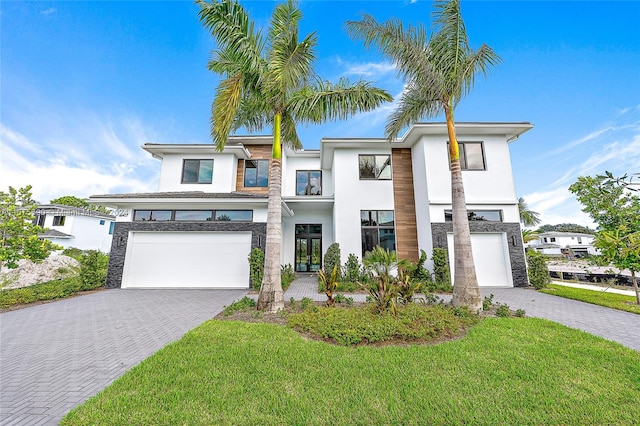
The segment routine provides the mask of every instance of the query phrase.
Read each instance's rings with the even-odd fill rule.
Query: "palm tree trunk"
[[[466,205],[457,138],[456,139],[452,107],[448,104],[445,109],[449,139],[449,150],[451,162],[452,207],[454,242],[454,286],[452,302],[454,306],[466,306],[473,312],[479,312],[482,307],[482,303],[474,264]]]
[[[265,263],[263,281],[261,286],[257,305],[257,309],[273,313],[284,309],[284,297],[281,282],[281,268],[280,264],[281,258],[282,228],[281,224],[282,194],[281,196],[282,179],[281,143],[280,132],[280,115],[276,114],[274,121],[274,133],[273,152],[270,170],[266,244],[265,249]]]

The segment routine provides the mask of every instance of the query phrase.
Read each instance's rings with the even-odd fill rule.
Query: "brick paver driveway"
[[[184,333],[220,312],[222,308],[246,294],[246,290],[126,290],[115,289],[0,314],[0,425],[23,425],[57,424],[64,414],[101,390],[132,367],[170,342],[179,339]]]

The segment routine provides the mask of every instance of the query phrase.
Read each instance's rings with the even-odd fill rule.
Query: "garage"
[[[513,287],[513,281],[507,243],[506,234],[502,233],[471,233],[472,248],[477,277],[479,286],[484,287]],[[453,261],[454,257],[453,242],[453,234],[447,234],[451,274],[453,279],[454,272]]]
[[[247,258],[251,249],[251,232],[129,232],[122,281],[122,288],[249,288],[249,266]]]

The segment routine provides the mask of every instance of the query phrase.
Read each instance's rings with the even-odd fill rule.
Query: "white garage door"
[[[128,241],[122,283],[122,288],[249,288],[249,266],[247,258],[251,249],[251,232],[220,233],[216,232],[131,232]]]
[[[504,233],[472,233],[471,237],[473,256],[479,286],[504,287],[513,287],[513,283],[506,236]],[[453,280],[454,272],[453,261],[454,257],[453,242],[453,234],[448,234],[448,242],[451,273]]]

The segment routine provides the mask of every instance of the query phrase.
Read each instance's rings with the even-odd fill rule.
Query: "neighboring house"
[[[50,240],[54,243],[66,248],[73,247],[84,250],[93,249],[108,253],[111,248],[116,217],[92,210],[57,204],[39,205],[35,212],[34,223],[46,229],[39,237]]]
[[[581,233],[561,232],[547,232],[538,234],[538,239],[532,241],[528,243],[528,247],[549,256],[560,257],[562,256],[570,258],[583,258],[600,254],[598,250],[593,245],[594,235]]]
[[[253,247],[265,247],[268,183],[272,136],[232,136],[223,152],[216,152],[212,144],[145,144],[142,148],[161,161],[159,192],[150,193],[111,194],[90,196],[90,202],[116,208],[116,221],[107,282],[108,287],[223,288],[247,288],[249,284],[248,254]],[[401,139],[391,142],[381,138],[324,138],[319,150],[283,150],[282,264],[292,264],[297,272],[313,272],[321,268],[323,256],[330,243],[339,242],[344,264],[349,253],[360,257],[377,245],[397,251],[399,258],[417,260],[422,249],[431,255],[433,247],[448,248],[452,258],[451,192],[446,123],[425,123],[414,125]],[[526,286],[528,282],[508,144],[533,127],[530,123],[457,123],[473,248],[479,284],[483,286]]]

